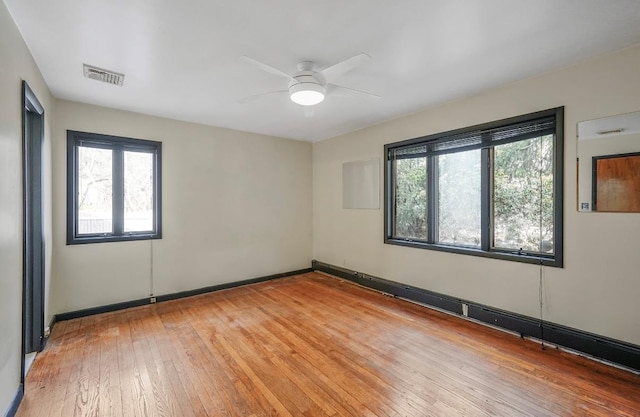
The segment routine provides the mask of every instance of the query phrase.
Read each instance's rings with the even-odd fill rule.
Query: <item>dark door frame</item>
[[[23,142],[23,246],[22,334],[21,385],[24,385],[25,361],[26,353],[41,351],[43,347],[44,337],[44,278],[45,260],[42,199],[43,195],[42,184],[42,148],[44,136],[44,109],[27,83],[22,81],[22,120]]]

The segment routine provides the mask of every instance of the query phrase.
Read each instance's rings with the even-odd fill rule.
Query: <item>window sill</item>
[[[119,236],[87,236],[71,238],[67,238],[67,245],[86,244],[96,243],[117,242],[148,240],[161,239],[162,237],[160,233],[147,234],[134,234]]]
[[[563,264],[562,259],[555,258],[551,256],[547,256],[535,254],[518,253],[518,251],[503,251],[493,250],[487,251],[477,248],[427,243],[425,242],[386,237],[384,243],[394,245],[453,253],[503,260],[562,268]]]

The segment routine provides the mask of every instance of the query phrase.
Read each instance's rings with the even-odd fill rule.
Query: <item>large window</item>
[[[147,239],[161,238],[161,143],[151,141],[71,131],[67,132],[67,177],[68,209],[67,244]]]
[[[385,243],[402,245],[562,267],[562,250],[563,120],[563,107],[499,121],[386,145],[385,186]]]

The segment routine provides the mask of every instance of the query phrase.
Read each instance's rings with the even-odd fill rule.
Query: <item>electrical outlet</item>
[[[150,297],[150,303],[156,303],[156,297]]]
[[[466,317],[468,317],[468,304],[464,303],[462,303],[462,315]]]

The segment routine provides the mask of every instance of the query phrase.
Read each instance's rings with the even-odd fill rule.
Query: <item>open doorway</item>
[[[22,367],[22,382],[36,352],[42,351],[44,338],[44,279],[45,257],[43,221],[42,153],[44,134],[44,109],[27,83],[23,81],[22,85],[23,99],[23,177],[24,199],[24,237],[23,260],[23,344]]]

